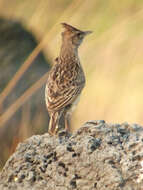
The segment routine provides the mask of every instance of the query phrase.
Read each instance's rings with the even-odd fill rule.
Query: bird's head
[[[64,28],[65,29],[63,33],[62,31],[62,35],[63,41],[65,41],[71,43],[73,46],[78,47],[79,47],[83,40],[85,36],[93,32],[89,31],[82,31],[68,24],[64,23],[62,23],[62,25]]]

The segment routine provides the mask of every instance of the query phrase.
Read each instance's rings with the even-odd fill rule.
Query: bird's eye
[[[77,35],[80,39],[82,36],[82,34],[81,33],[77,33]]]

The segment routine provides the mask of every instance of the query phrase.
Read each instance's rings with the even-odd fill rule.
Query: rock
[[[58,136],[51,136],[48,134],[33,136],[24,142],[19,144],[15,152],[6,163],[0,175],[0,189],[6,190],[9,189],[26,190],[30,189],[37,190],[41,189],[44,190],[73,190],[71,189],[86,190],[143,190],[143,129],[140,125],[118,124],[108,124],[103,121],[89,121],[82,126],[78,131],[72,134],[62,131],[60,132]]]

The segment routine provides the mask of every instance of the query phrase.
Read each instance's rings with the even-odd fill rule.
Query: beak
[[[84,34],[87,35],[93,33],[92,31],[84,31]]]

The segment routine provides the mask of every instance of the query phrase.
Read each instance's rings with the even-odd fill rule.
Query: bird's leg
[[[63,112],[63,109],[62,111],[58,111],[50,114],[50,115],[49,129],[48,130],[49,134],[54,135],[56,135],[59,129],[59,121]]]
[[[55,112],[50,114],[50,119],[48,131],[51,135],[54,135],[56,132],[58,127],[59,119],[60,117],[59,112]]]
[[[64,116],[65,124],[65,130],[69,132],[70,132],[70,118],[71,114],[68,112],[66,112]]]
[[[62,110],[58,112],[59,114],[58,121],[56,125],[54,134],[58,134],[57,133],[59,129],[59,124],[61,116],[62,116],[63,110]]]

